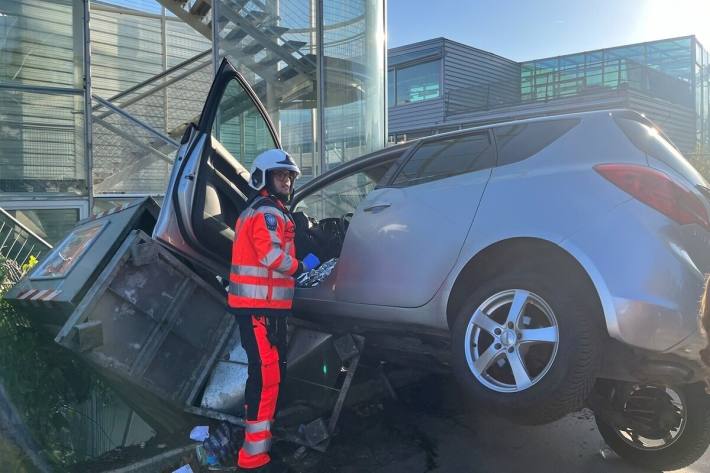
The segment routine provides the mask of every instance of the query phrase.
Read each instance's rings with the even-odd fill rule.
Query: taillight
[[[667,175],[661,172],[645,166],[622,164],[602,164],[594,167],[597,172],[626,192],[680,224],[698,224],[710,230],[710,220],[703,203],[696,195],[673,180]]]

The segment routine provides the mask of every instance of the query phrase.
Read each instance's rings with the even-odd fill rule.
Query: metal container
[[[137,229],[151,234],[160,209],[153,199],[147,198],[140,201],[118,207],[81,221],[73,229],[29,274],[8,291],[4,298],[9,302],[31,316],[34,321],[53,326],[58,329],[76,309],[84,295],[130,232]]]
[[[210,285],[163,247],[139,230],[134,230],[124,241],[97,277],[56,337],[57,342],[74,351],[110,378],[150,392],[162,399],[180,405],[193,405],[218,356],[222,351],[235,323],[233,317],[225,309],[225,295]]]

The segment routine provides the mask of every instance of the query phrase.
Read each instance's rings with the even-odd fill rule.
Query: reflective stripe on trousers
[[[242,344],[247,354],[249,363],[248,377],[245,392],[246,411],[245,415],[246,423],[244,443],[239,451],[238,466],[242,468],[257,468],[269,462],[270,458],[268,453],[271,445],[271,426],[275,416],[282,373],[285,363],[285,359],[280,352],[285,352],[285,342],[269,340],[270,335],[279,334],[286,335],[285,319],[268,319],[262,316],[238,316],[238,320]],[[277,324],[284,324],[281,328],[277,330]]]

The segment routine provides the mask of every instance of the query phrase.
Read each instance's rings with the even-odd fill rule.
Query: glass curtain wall
[[[179,139],[179,128],[183,123],[195,120],[201,110],[212,79],[211,42],[183,21],[168,12],[154,0],[108,1],[91,0],[92,94],[108,101],[142,123],[163,134]],[[93,174],[95,195],[162,194],[166,187],[175,146],[161,140],[154,134],[94,100],[93,105]],[[186,61],[191,63],[163,77],[159,76]]]
[[[283,146],[295,159],[303,171],[303,182],[336,164],[384,146],[386,134],[384,94],[385,76],[384,0],[275,0],[238,2],[215,0],[213,4],[217,15],[215,44],[220,56],[227,56],[235,67],[246,77],[266,107],[281,137]],[[240,161],[249,168],[253,157],[246,156]],[[249,121],[242,121],[248,127]]]
[[[43,194],[49,196],[83,196],[88,194],[85,147],[84,68],[83,45],[84,11],[83,2],[79,0],[0,0],[0,192],[20,196],[32,193],[33,197]]]
[[[613,90],[637,90],[682,106],[692,107],[695,99],[692,89],[694,80],[692,37],[685,37],[606,49],[521,63],[521,92],[523,101],[540,101]]]
[[[384,36],[384,10],[382,0],[325,0],[323,4],[323,69],[324,95],[323,99],[324,113],[324,140],[325,146],[324,171],[343,162],[383,147],[386,130],[384,119],[385,93],[384,86],[385,57]]]

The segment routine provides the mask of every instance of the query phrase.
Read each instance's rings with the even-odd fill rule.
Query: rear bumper
[[[649,351],[678,355],[688,360],[700,360],[700,353],[707,345],[707,337],[701,329],[700,301],[705,289],[705,273],[710,271],[710,265],[703,259],[710,255],[710,234],[697,228],[681,227],[637,201],[629,200],[597,221],[591,222],[560,245],[572,254],[586,270],[596,287],[603,309],[609,335],[624,344]]]

